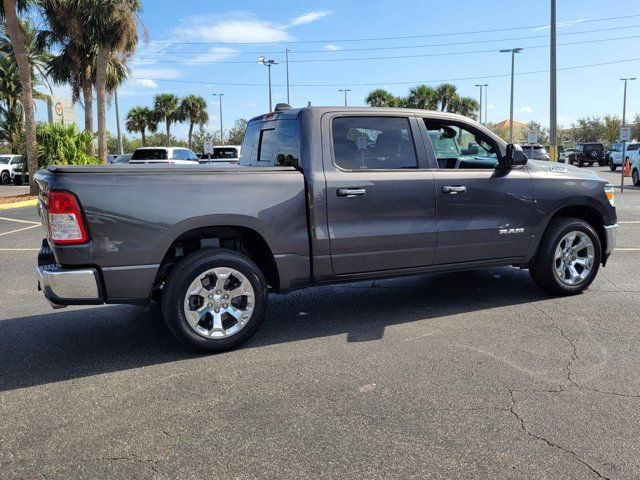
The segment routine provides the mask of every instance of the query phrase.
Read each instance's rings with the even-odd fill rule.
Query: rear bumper
[[[100,293],[98,274],[97,270],[91,268],[67,270],[62,269],[56,264],[38,266],[37,270],[39,290],[42,290],[49,303],[55,308],[61,308],[67,305],[80,304],[104,303]]]

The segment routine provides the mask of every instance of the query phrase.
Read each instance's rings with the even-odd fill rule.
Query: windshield
[[[139,149],[134,152],[130,160],[167,160],[167,149]]]
[[[0,164],[8,164],[12,157],[10,156],[0,156]]]

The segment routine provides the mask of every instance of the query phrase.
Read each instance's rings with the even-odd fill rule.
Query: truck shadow
[[[455,314],[468,314],[492,308],[517,305],[549,298],[530,281],[526,272],[506,267],[457,273],[436,274],[313,288],[288,294],[271,296],[267,318],[255,336],[241,348],[253,348],[328,336],[345,335],[348,342],[375,341],[381,339],[387,326],[434,319]],[[66,310],[46,314],[0,321],[0,391],[9,390],[198,357],[177,344],[162,322],[158,308],[142,308],[127,306],[103,306],[103,307]]]

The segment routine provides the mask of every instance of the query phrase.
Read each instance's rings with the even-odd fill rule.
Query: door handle
[[[363,188],[338,188],[337,191],[337,196],[350,198],[352,197],[363,196],[366,194],[366,190]]]
[[[466,186],[442,186],[442,193],[446,193],[454,195],[459,193],[463,193],[466,192]]]

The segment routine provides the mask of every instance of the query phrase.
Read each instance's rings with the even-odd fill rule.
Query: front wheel
[[[178,340],[189,347],[200,351],[219,352],[230,350],[240,345],[253,335],[263,320],[265,315],[267,304],[267,289],[266,282],[259,268],[247,257],[231,250],[221,249],[203,249],[186,256],[170,273],[162,297],[162,310],[165,321],[169,329]]]
[[[560,295],[570,295],[577,294],[587,289],[594,279],[599,269],[601,258],[601,245],[599,237],[591,225],[583,220],[576,218],[563,217],[554,219],[549,224],[540,243],[536,257],[530,269],[530,274],[535,283],[543,289],[553,294]]]
[[[613,162],[611,159],[609,166],[610,166],[610,170],[612,171],[616,171],[617,167]]]

